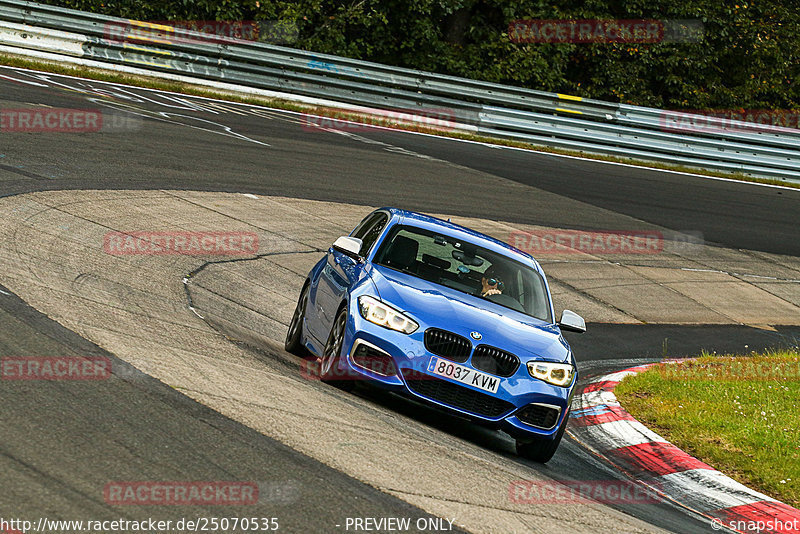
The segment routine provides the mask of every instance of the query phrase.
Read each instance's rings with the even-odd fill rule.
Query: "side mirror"
[[[586,327],[584,319],[576,313],[569,310],[564,310],[562,314],[561,319],[558,324],[561,329],[564,330],[580,333],[584,333],[586,331]]]
[[[351,257],[358,257],[362,246],[362,241],[361,239],[348,236],[342,236],[337,238],[333,245],[333,248]]]

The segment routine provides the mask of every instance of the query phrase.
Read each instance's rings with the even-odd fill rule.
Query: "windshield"
[[[411,226],[397,225],[383,242],[375,257],[374,263],[400,271],[422,279],[491,301],[495,303],[547,322],[552,322],[548,297],[543,278],[537,271],[521,263],[474,244],[439,233]]]

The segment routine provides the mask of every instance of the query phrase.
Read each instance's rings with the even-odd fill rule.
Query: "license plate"
[[[483,373],[474,370],[467,367],[441,358],[433,357],[430,361],[428,367],[428,372],[454,380],[491,393],[496,393],[499,387],[499,378]]]

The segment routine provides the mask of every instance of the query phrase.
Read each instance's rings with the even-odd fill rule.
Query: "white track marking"
[[[650,443],[669,443],[665,439],[638,421],[620,420],[587,426],[583,430],[590,437],[593,448],[603,452],[625,447]]]
[[[601,391],[595,391],[582,394],[577,400],[578,402],[578,408],[585,408],[598,405],[620,405],[616,397],[613,392],[603,390]]]
[[[619,372],[613,373],[602,377],[592,382],[603,382],[607,381],[612,382],[620,382],[624,378],[628,376],[634,375],[638,373],[638,371],[621,371]]]
[[[696,510],[706,512],[765,501],[776,502],[771,498],[747,487],[726,476],[720,472],[706,469],[695,469],[661,476],[653,481],[664,493],[682,502],[686,502]]]
[[[753,186],[787,190],[797,192],[796,188],[786,186],[743,181],[727,178],[709,176],[682,171],[660,169],[639,165],[617,162],[613,162],[577,156],[559,154],[528,149],[513,147],[463,139],[444,137],[428,133],[394,129],[381,126],[373,126],[374,128],[406,133],[406,134],[433,137],[454,142],[477,144],[489,148],[520,151],[548,155],[554,157],[564,158],[601,164],[618,166],[655,172],[666,173],[710,180],[721,181]],[[256,109],[262,109],[289,115],[310,115],[310,113],[297,112],[288,110],[284,110],[251,104],[242,104],[225,100],[208,97],[189,95],[167,91],[140,87],[117,83],[101,82],[111,86],[122,87],[177,96],[183,98],[189,98],[224,103],[231,105],[239,105]],[[17,67],[3,67],[23,73],[31,72],[77,80],[87,80],[73,76],[48,73],[31,69],[25,69]],[[292,97],[294,95],[284,95],[284,98]],[[323,105],[318,102],[316,105]]]
[[[47,85],[45,84],[40,83],[32,81],[15,78],[8,76],[0,74],[0,78],[6,79],[15,82],[32,85],[34,86],[47,87]]]

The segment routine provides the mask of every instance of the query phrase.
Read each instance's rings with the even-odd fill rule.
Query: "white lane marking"
[[[623,447],[653,443],[669,443],[665,439],[638,421],[624,420],[617,420],[588,426],[582,429],[589,438],[593,447],[597,450],[604,452]]]
[[[11,293],[6,292],[0,289],[0,294],[6,295],[7,296],[11,296]]]
[[[457,142],[476,144],[490,148],[519,151],[537,154],[543,154],[557,157],[644,170],[718,181],[792,191],[797,192],[799,189],[780,185],[751,182],[726,178],[709,176],[681,171],[668,170],[617,162],[613,162],[577,156],[567,155],[529,149],[499,145],[478,141],[440,136],[423,132],[394,129],[376,125],[376,128],[389,130],[414,135],[432,137]],[[97,82],[116,87],[124,87],[166,95],[173,95],[178,97],[224,103],[258,109],[262,109],[288,115],[307,116],[308,112],[299,112],[274,108],[252,104],[243,104],[215,98],[191,95],[169,91],[146,88],[125,84],[106,82]],[[32,69],[27,69],[16,67],[2,67],[24,73],[31,72],[76,80],[88,80],[86,79],[68,75],[49,73]]]
[[[593,382],[603,382],[607,381],[612,382],[619,382],[625,377],[637,374],[640,371],[622,371],[606,375],[597,380],[593,380]]]
[[[254,199],[258,199],[259,197],[253,194],[247,193],[242,193],[243,196],[249,198]]]
[[[268,147],[272,146],[267,143],[261,142],[234,131],[230,126],[204,119],[192,116],[161,112],[161,114],[170,118],[175,117],[180,117],[210,124],[221,127],[225,133],[175,121],[170,121],[178,124],[182,124],[188,127],[237,138]]]
[[[319,127],[322,130],[344,136],[363,143],[382,146],[386,151],[439,163],[455,168],[467,171],[468,169],[458,164],[445,160],[439,159],[428,155],[422,154],[400,147],[395,146],[384,142],[371,139],[349,132],[341,130]],[[375,127],[371,125],[369,127]]]
[[[193,116],[162,111],[160,112],[128,107],[127,105],[120,102],[110,102],[94,98],[87,98],[91,102],[134,115],[208,132],[214,134],[241,139],[247,141],[267,147],[272,146],[266,143],[256,140],[234,131],[230,126],[205,119]],[[214,125],[220,127],[222,130],[215,130],[181,122],[173,118],[182,118]]]
[[[765,501],[777,502],[773,499],[751,489],[717,471],[702,469],[694,469],[686,471],[668,474],[654,479],[654,485],[666,494],[680,502],[688,503],[697,511],[706,512]]]
[[[49,87],[45,84],[44,84],[32,81],[20,79],[0,74],[0,78],[6,79],[14,82],[26,84],[43,87]]]

